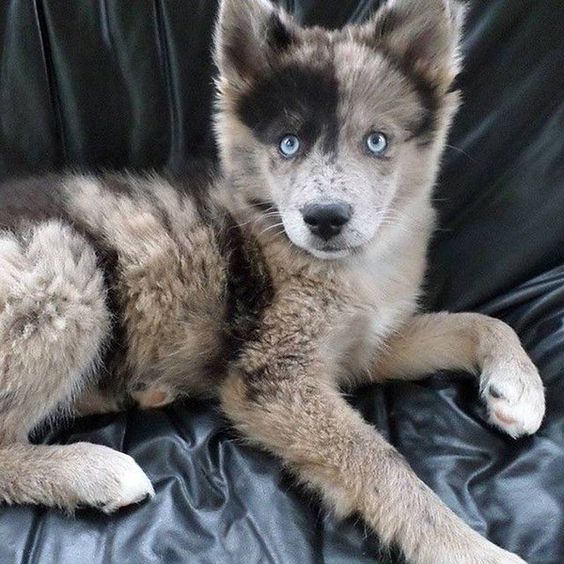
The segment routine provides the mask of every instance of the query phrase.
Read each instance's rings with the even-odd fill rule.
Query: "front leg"
[[[395,336],[388,341],[385,353],[378,359],[374,373],[369,377],[374,380],[393,379],[412,379],[425,376],[437,370],[465,370],[479,375],[480,394],[487,407],[490,422],[513,437],[535,433],[539,428],[545,413],[544,389],[538,371],[522,347],[518,337],[508,325],[496,319],[473,313],[436,313],[416,316]]]
[[[281,457],[286,466],[295,473],[301,482],[322,495],[324,502],[340,516],[359,514],[384,542],[398,544],[410,562],[420,564],[524,564],[520,558],[497,547],[475,532],[442,503],[436,495],[415,475],[401,455],[361,418],[329,383],[321,368],[310,363],[296,352],[290,357],[269,358],[265,363],[251,367],[250,363],[234,371],[222,386],[221,397],[223,409],[239,430],[253,443]]]

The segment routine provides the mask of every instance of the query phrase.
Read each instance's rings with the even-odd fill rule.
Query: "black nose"
[[[335,202],[324,204],[310,204],[304,207],[302,211],[304,221],[308,226],[311,232],[327,241],[341,232],[344,226],[351,219],[352,213],[352,206],[343,202]]]

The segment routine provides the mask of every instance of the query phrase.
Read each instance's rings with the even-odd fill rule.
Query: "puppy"
[[[476,374],[491,423],[513,437],[534,433],[540,427],[545,407],[542,382],[514,332],[500,321],[476,314],[418,314],[417,307],[435,215],[430,199],[449,126],[460,101],[452,83],[460,68],[459,43],[463,9],[451,0],[389,0],[366,24],[333,31],[300,27],[291,17],[264,0],[223,0],[215,33],[215,57],[218,68],[215,129],[221,157],[221,174],[191,177],[180,183],[156,176],[132,177],[128,175],[43,177],[4,186],[0,195],[0,499],[7,503],[33,503],[70,509],[89,504],[109,513],[153,494],[151,483],[130,456],[88,442],[61,446],[30,445],[27,434],[43,421],[60,413],[93,413],[116,410],[136,402],[141,407],[159,407],[184,396],[218,397],[226,415],[248,441],[274,454],[339,516],[358,513],[383,541],[398,544],[409,561],[424,564],[517,563],[523,560],[491,544],[459,519],[416,476],[401,456],[341,396],[340,389],[388,379],[415,379],[437,369],[464,369]]]

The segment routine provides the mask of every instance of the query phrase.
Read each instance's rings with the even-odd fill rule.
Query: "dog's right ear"
[[[295,39],[296,26],[289,15],[271,4],[269,0],[222,0],[215,35],[215,61],[220,73],[220,79],[227,82],[235,88],[250,84],[258,75],[270,66],[275,58],[292,44]]]
[[[363,27],[369,42],[380,48],[383,48],[418,74],[432,86],[443,92],[447,90],[458,73],[461,65],[460,42],[465,10],[465,5],[457,0],[387,0],[375,14],[369,23]]]

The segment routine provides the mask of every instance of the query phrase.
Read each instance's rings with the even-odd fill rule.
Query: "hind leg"
[[[110,317],[106,304],[103,277],[96,265],[95,252],[83,238],[61,223],[53,221],[36,226],[21,238],[5,233],[0,235],[0,500],[9,503],[32,503],[61,507],[70,510],[82,505],[91,505],[109,511],[140,500],[153,492],[150,482],[142,471],[130,457],[103,446],[84,443],[61,446],[30,445],[26,440],[29,432],[48,417],[70,405],[73,399],[88,383],[101,348],[110,329]]]

